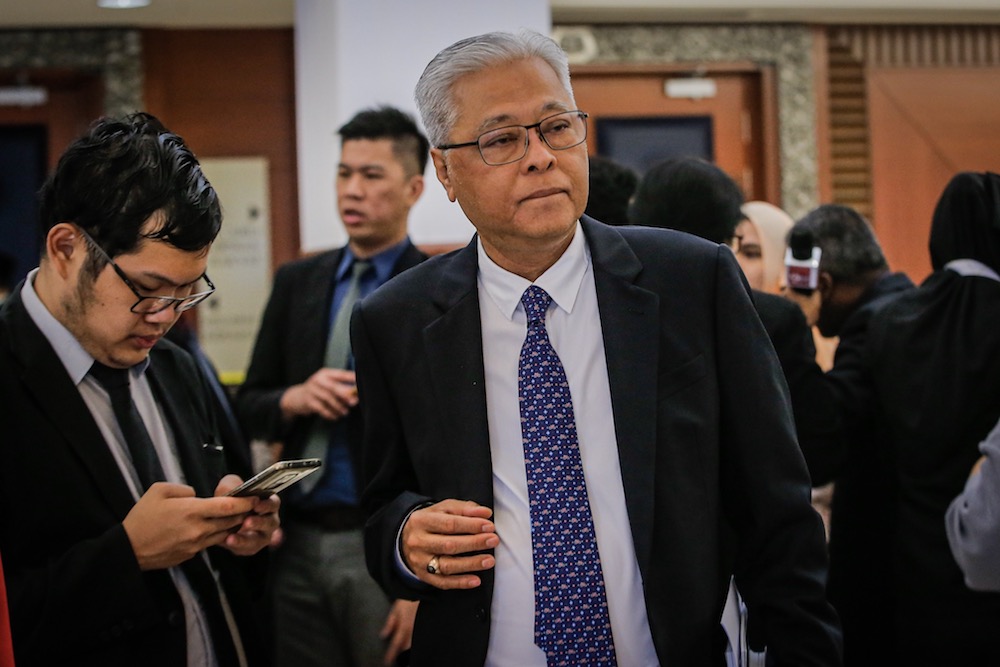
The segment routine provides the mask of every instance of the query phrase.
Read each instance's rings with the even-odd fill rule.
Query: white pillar
[[[337,129],[360,109],[386,103],[411,112],[419,120],[413,99],[414,86],[427,63],[437,52],[459,39],[495,30],[515,30],[524,27],[548,34],[552,26],[548,0],[507,0],[498,3],[473,0],[296,0],[295,36],[298,174],[301,244],[304,252],[345,244],[346,234],[336,212],[334,186],[335,167],[340,156]],[[449,202],[429,163],[425,193],[410,215],[410,233],[415,243],[460,243],[468,240],[473,231],[457,204]]]

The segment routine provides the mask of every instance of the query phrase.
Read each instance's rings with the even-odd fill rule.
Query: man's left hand
[[[280,520],[278,516],[278,510],[280,506],[280,499],[273,493],[270,497],[257,499],[252,511],[244,519],[241,526],[226,538],[222,545],[236,555],[247,556],[255,554],[263,548],[271,544],[275,532],[279,530]],[[216,488],[215,496],[223,496],[244,482],[238,475],[230,474],[222,478]]]
[[[400,653],[410,648],[415,617],[419,603],[415,601],[403,600],[396,600],[391,607],[385,623],[380,633],[381,639],[389,641],[384,660],[384,665],[391,667],[395,662]]]

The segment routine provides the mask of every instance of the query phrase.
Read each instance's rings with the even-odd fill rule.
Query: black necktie
[[[118,369],[109,367],[95,361],[89,372],[108,393],[113,411],[132,459],[133,466],[141,483],[143,492],[155,482],[164,480],[165,476],[154,446],[130,393],[128,369]]]
[[[155,482],[166,479],[153,443],[131,396],[128,370],[111,368],[95,361],[89,373],[108,392],[113,410],[144,492]],[[205,614],[213,640],[216,656],[220,666],[239,665],[233,640],[221,603],[219,588],[202,555],[198,554],[179,566],[185,574]]]

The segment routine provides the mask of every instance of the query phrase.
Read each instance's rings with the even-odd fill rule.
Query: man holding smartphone
[[[278,498],[226,497],[242,481],[218,439],[208,386],[189,355],[162,338],[183,311],[196,306],[215,290],[205,271],[209,249],[222,224],[218,198],[184,141],[146,113],[119,119],[102,118],[67,150],[40,193],[40,219],[43,242],[40,265],[13,291],[0,313],[0,533],[16,658],[18,665],[253,666],[267,662],[253,620],[250,582],[262,580],[261,559],[251,557],[267,545],[278,526]]]
[[[237,397],[237,410],[245,432],[251,437],[284,443],[282,458],[316,457],[324,460],[322,469],[286,491],[283,518],[285,540],[277,552],[273,571],[276,656],[278,667],[325,667],[331,664],[366,667],[392,663],[400,651],[409,648],[416,603],[405,601],[390,602],[366,572],[362,539],[363,515],[358,503],[361,489],[361,429],[348,327],[354,303],[399,273],[426,259],[407,236],[408,213],[423,192],[428,143],[411,117],[395,108],[385,107],[360,111],[339,130],[342,146],[336,180],[338,211],[350,241],[346,246],[287,264],[278,270],[255,344],[247,376]]]

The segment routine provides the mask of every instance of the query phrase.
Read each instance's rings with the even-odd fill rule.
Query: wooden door
[[[714,65],[697,76],[711,81],[715,90],[714,96],[697,99],[670,97],[665,93],[668,79],[691,78],[689,65],[683,73],[678,66],[579,66],[572,70],[572,81],[578,107],[590,114],[588,144],[591,154],[601,154],[627,164],[641,173],[661,159],[682,154],[697,154],[716,163],[741,185],[748,200],[761,199],[781,206],[778,162],[776,106],[772,70],[748,64]],[[620,133],[634,136],[641,146],[622,154],[624,143],[611,140]],[[651,143],[642,137],[659,139]]]
[[[14,268],[12,277],[15,283],[38,264],[40,253],[36,193],[66,148],[100,114],[102,87],[98,76],[91,73],[50,69],[24,71],[0,70],[0,86],[30,85],[44,87],[48,94],[47,102],[34,106],[0,106],[0,195],[0,251],[13,259]]]

